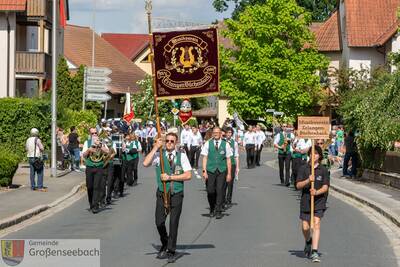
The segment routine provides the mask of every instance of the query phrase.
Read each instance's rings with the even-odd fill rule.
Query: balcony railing
[[[32,21],[34,21],[38,19],[43,19],[49,22],[52,22],[52,0],[27,0],[27,8],[26,12],[18,14],[18,18],[21,20]]]
[[[39,74],[49,76],[51,71],[51,56],[45,53],[41,52],[16,52],[16,63],[15,68],[17,74]]]

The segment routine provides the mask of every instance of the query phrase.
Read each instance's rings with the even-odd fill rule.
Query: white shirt
[[[300,150],[302,150],[307,149],[312,147],[312,143],[310,139],[309,138],[306,142],[306,140],[301,138],[302,139],[295,139],[293,145],[294,143],[294,148]]]
[[[155,127],[148,127],[146,130],[146,137],[149,138],[155,138],[157,134],[157,129],[156,131]]]
[[[248,144],[256,144],[256,134],[253,132],[246,132],[243,139],[243,146],[246,146]]]
[[[261,131],[257,131],[256,134],[256,144],[258,147],[262,147],[260,146],[263,145],[264,142],[266,138],[266,137],[263,131],[259,130]]]
[[[237,158],[239,157],[239,147],[238,142],[234,141],[234,148],[232,148],[234,153],[232,153],[236,156],[234,157]],[[230,140],[227,140],[228,144],[230,144]]]
[[[191,171],[192,169],[192,168],[189,161],[187,156],[185,153],[181,153],[181,165],[184,172]],[[160,160],[159,152],[157,152],[154,156],[152,161],[152,165],[155,166],[159,166]],[[174,159],[175,164],[177,159],[176,154],[176,150],[174,150],[171,152],[173,156],[174,158]],[[169,154],[170,152],[166,151],[166,155],[167,159],[169,158]]]
[[[280,141],[280,134],[279,132],[276,136],[275,134],[274,143],[275,145],[279,145]],[[286,133],[286,137],[289,141],[293,141],[294,139],[295,138],[293,133]],[[293,152],[293,149],[291,145],[289,148],[290,153],[291,152]]]
[[[133,147],[131,148],[135,149],[136,148],[138,152],[142,151],[141,143],[138,140],[137,142],[137,146],[135,141],[129,141],[127,142],[126,143],[126,147],[130,147],[131,143],[133,143]],[[126,148],[124,149],[123,147],[122,150],[124,153],[126,149]]]
[[[201,155],[206,156],[208,156],[209,146],[212,141],[212,143],[211,145],[215,146],[216,142],[216,140],[214,139],[210,139],[210,140],[206,142],[202,148]],[[226,148],[224,152],[226,156],[226,158],[230,158],[233,155],[232,150],[229,143],[227,141],[226,146]],[[222,139],[221,139],[219,140],[218,141],[218,149],[221,144]]]
[[[27,157],[32,157],[37,156],[35,157],[40,157],[42,156],[42,152],[44,149],[43,145],[40,139],[39,138],[35,137],[29,137],[26,142],[26,146],[25,146],[27,153]],[[36,155],[35,152],[35,139],[37,138],[36,147]]]
[[[197,134],[192,133],[189,138],[188,147],[195,146],[201,146],[203,144],[203,140],[201,135],[200,132],[195,133]]]
[[[181,133],[180,140],[181,140],[181,144],[185,144],[188,145],[189,143],[190,137],[192,134],[192,132],[189,128],[188,130],[184,129],[183,129]]]
[[[135,131],[135,135],[138,137],[141,137],[141,130],[140,129],[136,129]]]

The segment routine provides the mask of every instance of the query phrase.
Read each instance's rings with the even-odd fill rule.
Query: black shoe
[[[119,197],[121,198],[125,196],[124,195],[123,193],[119,193]]]
[[[256,166],[261,166],[261,165],[257,163]]]
[[[157,254],[157,257],[155,258],[160,259],[165,259],[169,256],[167,254],[167,250],[166,246],[162,246]]]
[[[215,216],[216,215],[215,210],[210,210],[210,214],[209,212],[210,218],[211,218]]]
[[[216,219],[221,219],[223,216],[221,212],[217,212],[216,215]]]
[[[175,252],[168,251],[167,254],[168,259],[167,262],[170,263],[174,263],[176,261]]]
[[[138,185],[137,181],[134,181],[133,186],[137,186]]]
[[[290,183],[287,183],[285,184],[287,188],[288,187],[290,186]]]
[[[97,207],[95,207],[91,209],[93,214],[97,214],[99,212],[99,208]]]
[[[107,199],[106,202],[107,205],[110,205],[112,203],[111,199]]]

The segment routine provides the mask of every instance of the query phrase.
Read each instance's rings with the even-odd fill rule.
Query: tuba
[[[98,143],[98,144],[92,144],[92,147],[96,149],[96,151],[92,153],[89,157],[92,162],[94,163],[98,163],[104,160],[106,156],[106,154],[101,150],[102,146],[106,144],[106,138],[108,138],[106,133],[104,132],[106,131],[102,131],[98,137],[99,142]],[[93,140],[94,142],[95,143],[95,140]],[[104,135],[105,133],[105,137]]]

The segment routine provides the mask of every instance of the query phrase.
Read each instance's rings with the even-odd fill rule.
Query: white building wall
[[[15,40],[16,22],[16,18],[15,13],[10,13],[9,16],[10,29],[10,33],[8,35],[7,28],[7,19],[5,13],[0,13],[0,97],[13,97],[15,94]],[[10,64],[8,68],[7,63],[7,54],[10,50],[9,56],[9,60]],[[7,74],[8,76],[8,83],[9,85],[7,89]],[[10,45],[9,49],[6,48]]]
[[[374,48],[350,48],[349,51],[349,68],[351,68],[355,70],[368,69],[372,69],[380,65],[384,65],[385,63],[385,55],[378,51]]]
[[[330,62],[329,64],[328,71],[329,83],[331,88],[335,88],[337,85],[337,76],[336,74],[340,67],[342,58],[342,53],[340,52],[327,52],[329,53],[324,53],[325,56],[327,56]]]
[[[146,59],[150,53],[150,49],[145,49],[134,62],[137,66],[149,75],[152,75],[152,67],[150,62],[141,62]]]

